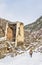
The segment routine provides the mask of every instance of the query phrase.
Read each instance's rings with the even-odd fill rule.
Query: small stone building
[[[14,23],[10,22],[10,24],[9,22],[6,28],[7,29],[6,32],[6,39],[9,41],[14,42],[15,46],[16,48],[16,46],[24,43],[24,24],[19,22]]]
[[[18,22],[11,22],[7,20],[3,19],[0,19],[0,41],[5,40],[10,41],[8,42],[12,42],[9,44],[14,43],[15,47],[16,47],[24,43],[24,24],[21,22],[16,21]]]

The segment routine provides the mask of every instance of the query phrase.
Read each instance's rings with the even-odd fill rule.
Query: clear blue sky
[[[28,24],[34,22],[38,17],[42,16],[42,0],[0,0],[0,18],[4,18],[9,20],[12,21],[21,21],[25,23],[26,24]]]

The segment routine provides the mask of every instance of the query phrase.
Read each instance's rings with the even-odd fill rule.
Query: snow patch
[[[42,53],[38,53],[40,52],[36,53],[34,52],[32,57],[31,58],[28,52],[26,52],[22,54],[15,57],[6,56],[4,59],[0,59],[0,65],[42,65]]]

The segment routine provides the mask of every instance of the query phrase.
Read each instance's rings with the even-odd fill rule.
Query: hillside
[[[24,44],[23,45],[18,46],[16,48],[14,46],[13,43],[10,42],[10,43],[9,42],[7,42],[7,40],[2,40],[2,41],[0,41],[0,59],[3,58],[8,55],[8,54],[11,55],[13,57],[19,55],[25,52],[24,52],[29,50],[32,49],[33,52],[36,50],[37,52],[41,52],[42,53],[42,16],[33,23],[25,26],[25,30],[24,30]],[[3,31],[5,31],[5,28],[6,28],[6,21],[8,22],[7,20],[4,19],[0,19],[0,37],[3,37],[4,35],[3,35],[4,33]],[[4,52],[4,49],[6,49],[6,51]],[[2,39],[0,38],[0,40]],[[8,50],[8,53],[7,50]],[[31,32],[31,31],[33,31]],[[9,47],[7,48],[7,47]],[[3,48],[5,48],[3,49]],[[3,22],[2,22],[3,21]],[[9,21],[10,22],[10,21]],[[2,33],[3,32],[3,33]],[[11,43],[11,44],[10,43]]]
[[[25,26],[25,28],[24,26],[25,30],[30,30],[31,32],[39,30],[42,28],[42,16],[38,18],[35,22]]]
[[[27,49],[28,49],[32,48],[33,50],[37,48],[39,49],[39,47],[41,47],[40,52],[42,52],[42,16],[39,18],[33,23],[25,26],[25,45]]]

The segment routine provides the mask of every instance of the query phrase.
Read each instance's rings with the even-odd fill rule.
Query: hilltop
[[[30,30],[31,32],[39,30],[42,28],[42,16],[40,17],[34,22],[30,24],[28,24],[24,27],[26,31],[27,30]]]

